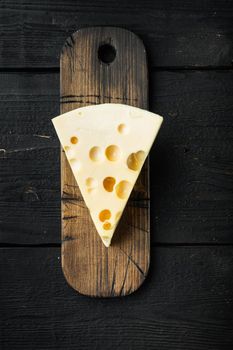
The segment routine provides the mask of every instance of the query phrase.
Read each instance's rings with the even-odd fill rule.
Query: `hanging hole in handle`
[[[98,57],[101,62],[108,64],[112,63],[115,59],[116,55],[116,49],[110,44],[103,44],[99,47],[98,52]]]

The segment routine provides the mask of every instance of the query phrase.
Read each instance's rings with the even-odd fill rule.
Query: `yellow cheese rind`
[[[157,134],[163,120],[161,116],[135,107],[119,104],[101,104],[99,105],[89,106],[76,109],[52,119],[55,128],[85,202],[90,212],[91,217],[102,240],[106,247],[110,245],[112,237],[119,221],[134,185]]]

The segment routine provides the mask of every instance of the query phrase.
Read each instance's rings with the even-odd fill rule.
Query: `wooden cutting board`
[[[78,292],[89,296],[106,297],[124,296],[133,292],[143,283],[148,272],[150,257],[150,229],[149,206],[149,175],[148,158],[145,163],[114,236],[110,247],[106,249],[97,233],[66,158],[65,154],[61,149],[61,170],[62,234],[62,268],[67,282]],[[79,107],[103,103],[122,103],[146,109],[148,108],[148,74],[145,48],[141,40],[133,33],[121,28],[109,27],[93,27],[79,30],[68,38],[62,50],[60,61],[61,70],[60,75],[60,112],[64,113]]]

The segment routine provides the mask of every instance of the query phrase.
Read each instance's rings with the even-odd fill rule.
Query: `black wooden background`
[[[91,349],[220,350],[233,348],[233,124],[233,65],[233,2],[229,0],[136,0],[132,1],[82,0],[1,0],[0,5],[0,220],[0,350],[63,349]],[[143,39],[148,52],[150,69],[150,110],[164,115],[165,121],[151,155],[152,230],[151,267],[149,276],[143,286],[135,293],[127,297],[112,299],[92,299],[79,295],[66,284],[60,266],[60,198],[59,144],[50,120],[59,113],[59,54],[66,38],[79,28],[94,25],[109,25],[120,26],[133,31]]]

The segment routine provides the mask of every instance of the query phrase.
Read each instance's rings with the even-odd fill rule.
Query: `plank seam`
[[[233,65],[231,66],[163,66],[150,66],[149,69],[151,71],[223,71],[232,71],[233,69]],[[60,68],[55,66],[53,67],[0,67],[0,73],[45,73],[43,74],[48,73],[46,74],[56,73],[56,74],[60,73]]]
[[[172,242],[170,243],[152,243],[151,246],[152,247],[200,247],[221,246],[223,247],[228,246],[232,246],[233,248],[233,243],[222,243],[212,242],[206,243],[208,242],[200,243],[178,243]],[[56,243],[36,244],[27,244],[7,243],[0,243],[0,248],[61,248],[62,242],[60,243]]]

